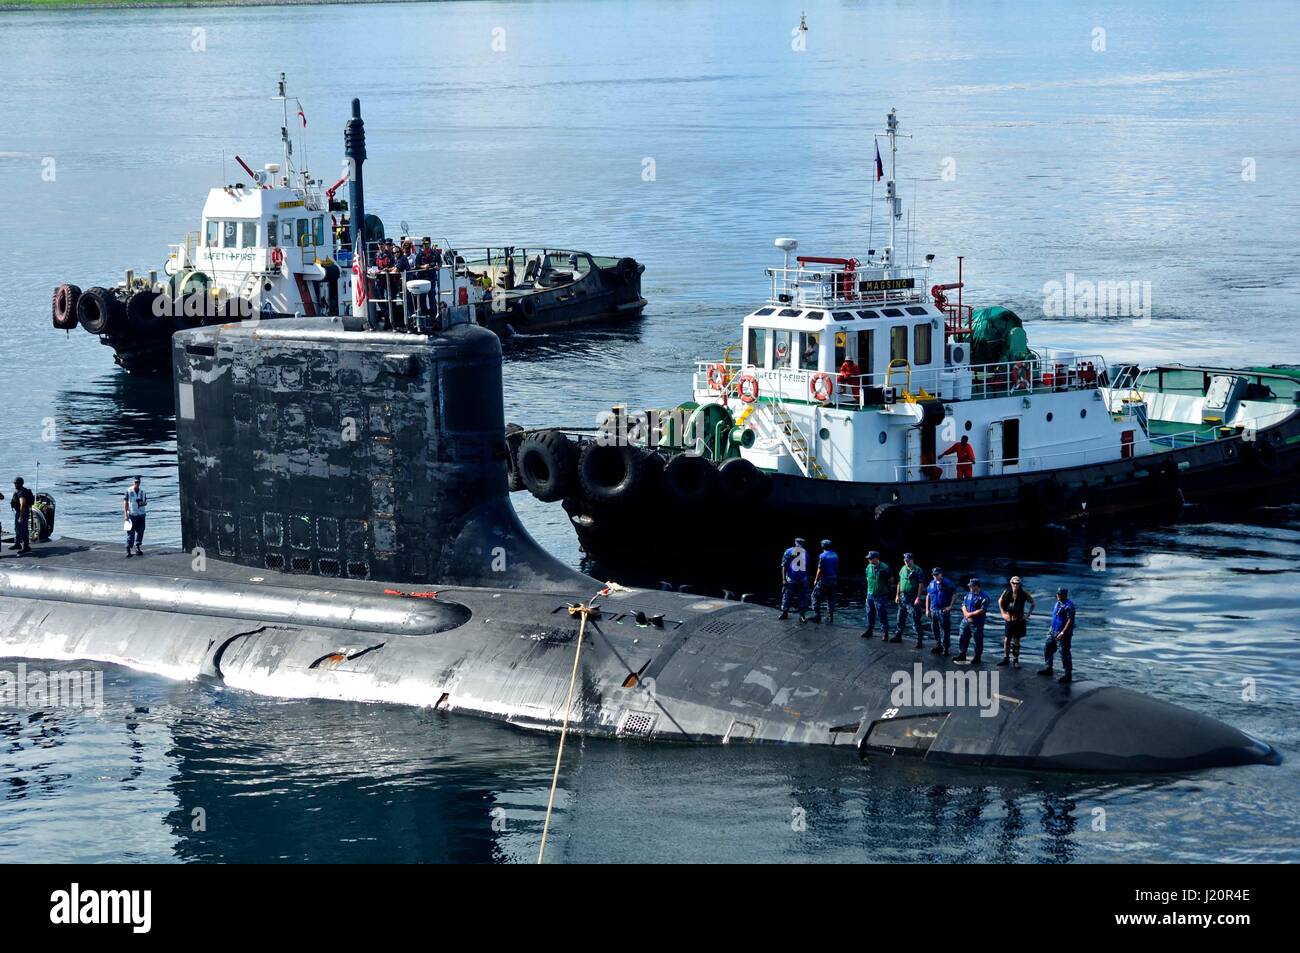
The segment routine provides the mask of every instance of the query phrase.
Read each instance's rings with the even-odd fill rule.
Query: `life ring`
[[[759,386],[757,378],[750,374],[743,374],[738,378],[737,385],[737,390],[741,400],[746,403],[753,403],[757,400],[759,392]]]
[[[709,367],[707,375],[708,383],[711,390],[718,393],[723,392],[729,382],[729,377],[725,365],[719,363],[715,363]]]
[[[276,247],[271,250],[270,259],[274,268],[279,269],[283,266],[284,260],[284,253],[282,249],[278,247]]]
[[[835,387],[834,381],[830,374],[823,372],[818,372],[811,376],[809,383],[810,393],[817,402],[824,403],[830,401],[834,393]]]

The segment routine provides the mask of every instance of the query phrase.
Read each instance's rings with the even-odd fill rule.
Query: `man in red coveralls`
[[[956,479],[969,479],[973,477],[973,471],[975,460],[975,454],[967,436],[963,435],[958,443],[951,446],[939,456],[944,457],[954,453],[957,459],[956,466]]]
[[[837,371],[837,381],[852,392],[854,403],[860,403],[860,381],[861,371],[858,365],[851,358],[847,357]]]

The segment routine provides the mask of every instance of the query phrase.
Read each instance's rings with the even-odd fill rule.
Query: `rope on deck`
[[[571,677],[565,704],[564,715],[554,771],[546,810],[537,863],[543,863],[546,844],[566,738],[569,725],[572,701],[588,617],[599,617],[600,611],[594,598],[587,604],[580,603],[568,606],[569,617],[580,617],[580,622]],[[599,594],[605,594],[610,590],[606,589]]]

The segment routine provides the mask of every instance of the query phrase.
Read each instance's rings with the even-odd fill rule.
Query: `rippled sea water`
[[[142,472],[153,495],[152,543],[179,542],[169,385],[125,379],[93,337],[49,328],[49,293],[58,282],[107,283],[127,268],[161,267],[167,245],[195,228],[207,187],[235,179],[236,152],[255,164],[278,159],[275,75],[284,69],[309,118],[307,159],[332,182],[350,97],[362,98],[370,147],[368,205],[386,219],[467,247],[541,241],[641,259],[649,310],[636,325],[530,341],[512,349],[506,374],[508,417],[523,423],[589,424],[609,404],[673,405],[686,395],[691,362],[736,341],[740,316],[762,296],[774,236],[794,235],[810,253],[855,254],[883,243],[880,210],[871,216],[871,135],[895,105],[904,124],[899,176],[918,255],[936,254],[936,281],[955,278],[955,255],[965,255],[969,303],[1010,305],[1027,320],[1032,342],[1084,348],[1120,359],[1300,364],[1295,341],[1298,51],[1290,5],[1090,4],[808,3],[807,51],[790,48],[799,10],[787,4],[561,3],[457,3],[0,15],[0,322],[0,464],[57,495],[61,533],[115,538],[123,481]],[[954,573],[1024,574],[1038,594],[1068,584],[1080,608],[1077,665],[1087,675],[1154,694],[1228,721],[1282,748],[1284,765],[1154,778],[1036,777],[852,760],[839,751],[668,748],[586,741],[568,747],[549,857],[555,860],[1294,861],[1298,858],[1300,506],[1233,512],[1188,511],[1179,522],[1081,536],[1044,556],[1003,540],[948,561]],[[535,857],[554,754],[553,741],[470,719],[402,708],[268,699],[107,669],[104,712],[0,711],[0,860],[516,861]],[[1151,283],[1152,320],[1042,316],[1043,284],[1067,276]],[[515,496],[526,523],[553,552],[577,566],[581,558],[561,510]],[[723,513],[710,532],[738,530]],[[1100,545],[1107,569],[1090,569]]]

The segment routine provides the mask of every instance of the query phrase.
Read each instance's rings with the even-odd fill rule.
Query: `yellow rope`
[[[543,863],[544,854],[558,781],[564,747],[568,729],[574,691],[587,620],[589,616],[600,615],[594,599],[588,604],[569,605],[568,610],[570,616],[580,616],[580,622],[573,666],[565,706],[562,726],[553,777],[548,800],[537,862],[539,864]]]

